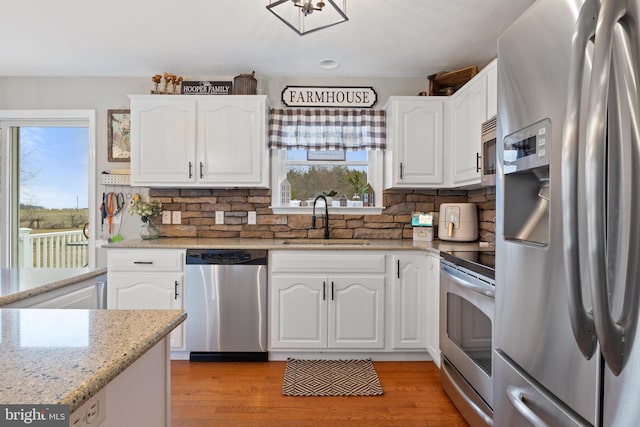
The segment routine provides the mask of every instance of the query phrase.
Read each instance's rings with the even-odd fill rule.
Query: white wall
[[[113,169],[128,168],[129,163],[107,162],[107,109],[129,109],[128,94],[148,94],[153,84],[150,78],[134,77],[0,77],[0,109],[8,110],[25,109],[92,109],[96,111],[96,173]],[[379,97],[375,109],[382,109],[388,97],[394,95],[415,95],[428,89],[428,78],[418,79],[365,78],[334,78],[312,79],[296,78],[267,78],[256,75],[258,82],[258,92],[268,94],[272,107],[281,108],[281,93],[286,85],[343,86],[372,86]],[[126,238],[136,238],[140,221],[125,212],[121,233]],[[98,177],[96,186],[97,204],[105,188]],[[100,219],[92,220],[96,237],[100,238]],[[201,80],[212,80],[231,81],[233,77],[216,77],[206,76]],[[103,255],[98,255],[98,266],[103,266],[105,260]],[[144,188],[131,191],[145,193]]]

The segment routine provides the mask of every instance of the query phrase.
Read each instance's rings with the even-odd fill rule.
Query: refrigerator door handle
[[[639,79],[636,73],[640,65],[638,31],[638,14],[635,4],[629,7],[625,1],[603,2],[597,23],[590,94],[585,166],[585,200],[587,204],[587,240],[589,255],[586,261],[590,277],[596,332],[606,364],[614,375],[620,375],[633,342],[638,306],[638,288],[637,283],[640,273],[637,264],[640,248],[636,237],[639,233],[637,217],[640,212],[637,184],[639,178],[637,170],[640,166],[639,144],[640,140],[640,114],[638,110],[638,89]],[[628,108],[630,125],[630,160],[620,172],[633,175],[620,176],[606,164],[607,160],[617,167],[624,157],[619,150],[623,150],[623,129],[617,129],[621,124],[620,115],[624,108]],[[612,315],[610,293],[614,289],[618,292],[625,292],[619,319],[615,320]],[[613,193],[606,197],[607,170],[612,181],[608,187]],[[607,214],[616,216],[619,225],[607,220]],[[615,263],[619,259],[626,260],[624,265]]]
[[[568,295],[569,312],[573,333],[578,347],[585,358],[589,359],[594,355],[596,348],[595,326],[593,316],[583,303],[583,297],[580,262],[579,241],[578,212],[585,210],[578,208],[579,199],[578,191],[580,111],[583,77],[588,43],[595,33],[596,25],[594,17],[598,14],[598,2],[594,0],[587,0],[583,5],[577,21],[572,43],[569,73],[568,97],[562,142],[562,179],[561,183],[562,199],[562,215],[563,251],[566,267],[565,271]]]

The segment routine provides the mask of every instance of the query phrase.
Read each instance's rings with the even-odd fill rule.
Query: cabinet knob
[[[177,300],[178,298],[178,290],[179,284],[177,280],[173,282],[175,283],[174,293],[174,299]]]
[[[192,178],[193,176],[193,165],[191,161],[189,161],[188,166],[189,174],[189,178]]]
[[[200,178],[202,179],[204,175],[203,171],[204,167],[203,161],[199,163]]]

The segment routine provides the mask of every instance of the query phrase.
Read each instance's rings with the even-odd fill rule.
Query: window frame
[[[365,207],[335,207],[329,206],[329,212],[333,214],[342,214],[379,215],[384,208],[382,199],[383,189],[383,174],[384,154],[384,150],[368,150],[367,171],[368,180],[374,190],[376,196],[375,201],[375,206]],[[271,149],[271,171],[272,185],[271,208],[274,214],[302,214],[311,213],[313,207],[302,207],[280,206],[281,194],[280,187],[281,181],[287,177],[287,167],[290,162],[287,159],[287,150],[283,149]],[[343,162],[319,161],[306,162],[302,161],[292,161],[291,164],[302,164],[325,165],[341,164]]]
[[[0,157],[1,161],[0,194],[0,266],[4,268],[12,267],[12,248],[17,242],[13,240],[19,236],[12,236],[11,229],[15,214],[12,205],[14,198],[12,192],[13,186],[12,182],[15,177],[12,155],[13,145],[11,127],[42,126],[57,127],[78,126],[85,126],[88,130],[88,215],[90,224],[96,216],[96,110],[0,110]],[[88,267],[95,267],[96,263],[95,238],[95,227],[91,226],[88,230]]]

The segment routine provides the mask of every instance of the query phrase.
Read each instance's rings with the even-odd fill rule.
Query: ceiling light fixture
[[[319,61],[318,65],[323,69],[328,70],[334,69],[338,67],[339,65],[338,61],[334,59],[330,58],[326,58]]]
[[[276,0],[271,2],[266,8],[293,30],[300,35],[304,35],[348,21],[346,14],[346,0]],[[341,7],[335,2],[342,3]]]

